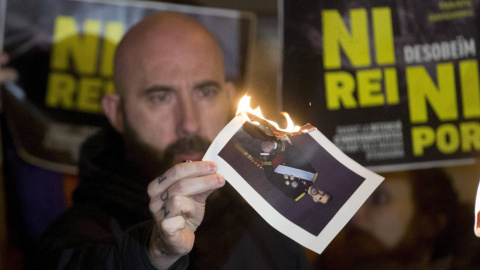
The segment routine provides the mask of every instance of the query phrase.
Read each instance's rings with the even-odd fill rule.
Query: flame
[[[278,124],[276,122],[266,119],[263,115],[261,111],[260,107],[258,107],[254,109],[252,109],[250,105],[251,97],[246,95],[245,96],[241,98],[238,105],[236,115],[241,115],[245,118],[252,122],[254,122],[249,118],[247,113],[249,113],[261,118],[267,121],[275,127],[276,129],[281,131],[290,133],[299,132],[300,128],[300,126],[296,126],[293,122],[288,113],[284,112],[280,113],[285,117],[287,123],[287,127],[284,129],[280,128]]]

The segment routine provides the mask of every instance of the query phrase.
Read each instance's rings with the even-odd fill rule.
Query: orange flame
[[[255,109],[251,109],[250,103],[251,97],[246,95],[245,96],[241,98],[238,105],[236,115],[241,115],[250,121],[253,122],[248,116],[247,112],[248,113],[252,114],[267,121],[271,124],[278,130],[289,133],[292,133],[299,132],[300,128],[300,126],[296,126],[293,122],[288,113],[284,112],[282,112],[282,114],[285,118],[287,123],[287,127],[285,129],[281,129],[277,123],[273,121],[266,119],[263,115],[259,106]]]

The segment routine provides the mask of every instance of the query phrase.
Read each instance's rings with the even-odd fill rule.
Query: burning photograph
[[[285,139],[266,135],[262,130],[262,124],[256,125],[247,120],[218,154],[223,159],[259,194],[280,213],[292,222],[313,235],[318,235],[365,179],[350,170],[335,159],[319,145],[315,141],[308,133],[300,133],[292,135],[286,135]]]
[[[217,162],[219,172],[270,225],[299,243],[319,253],[323,250],[381,182],[383,178],[366,169],[353,161],[339,150],[314,127],[308,124],[301,127],[294,126],[288,114],[284,114],[288,124],[287,129],[280,129],[277,124],[264,118],[259,109],[252,110],[249,105],[249,100],[242,99],[236,116],[222,131],[214,141],[203,159]],[[241,104],[246,101],[247,106]]]

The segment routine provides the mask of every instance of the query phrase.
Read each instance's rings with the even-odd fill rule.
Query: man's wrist
[[[169,254],[163,241],[158,230],[158,227],[154,224],[151,235],[147,252],[148,257],[153,265],[158,269],[167,269],[175,263],[182,255]]]
[[[155,225],[154,224],[151,236],[150,246],[149,249],[157,250],[161,252],[163,255],[172,256],[175,254],[170,254],[162,238],[161,237],[158,227]]]

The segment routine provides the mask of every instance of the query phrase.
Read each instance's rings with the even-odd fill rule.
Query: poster
[[[106,121],[100,106],[101,97],[105,93],[114,91],[112,80],[113,57],[116,46],[128,28],[147,15],[166,10],[184,13],[201,22],[217,36],[224,53],[227,77],[240,87],[246,78],[249,55],[256,22],[253,14],[229,10],[142,1],[123,1],[13,0],[0,0],[7,7],[6,16],[0,16],[0,22],[5,19],[4,40],[4,48],[10,55],[10,64],[19,71],[19,82],[6,84],[1,92],[2,114],[2,137],[4,143],[5,179],[9,179],[6,195],[9,206],[15,208],[14,214],[21,226],[16,226],[27,247],[31,246],[30,240],[37,240],[43,231],[64,209],[72,204],[72,193],[78,183],[77,168],[80,147],[87,137],[96,132]]]
[[[22,158],[32,164],[51,170],[75,174],[79,147],[84,140],[106,122],[101,107],[102,94],[115,91],[112,80],[113,58],[116,46],[129,27],[148,15],[161,11],[176,11],[189,15],[207,27],[218,39],[224,53],[227,78],[241,87],[246,78],[250,47],[255,27],[255,19],[254,14],[230,10],[142,1],[79,1],[57,0],[36,1],[32,0],[16,0],[7,2],[7,11],[5,31],[5,49],[11,57],[11,65],[19,71],[20,78],[16,85],[7,85],[3,100],[9,129],[12,134],[17,151]]]
[[[216,162],[218,168],[217,173],[225,175],[227,180],[259,214],[274,228],[304,246],[320,254],[345,225],[370,195],[378,186],[384,178],[364,168],[344,154],[317,129],[307,125],[301,132],[291,133],[281,137],[266,135],[256,122],[251,122],[239,114],[221,131],[208,150],[203,159]]]
[[[345,153],[361,164],[377,171],[386,171],[454,165],[472,163],[480,152],[480,90],[478,60],[479,38],[479,0],[432,0],[426,1],[404,0],[347,0],[333,1],[303,0],[299,1],[283,0],[283,55],[282,88],[279,99],[284,111],[288,111],[296,122],[309,122],[316,126]]]

